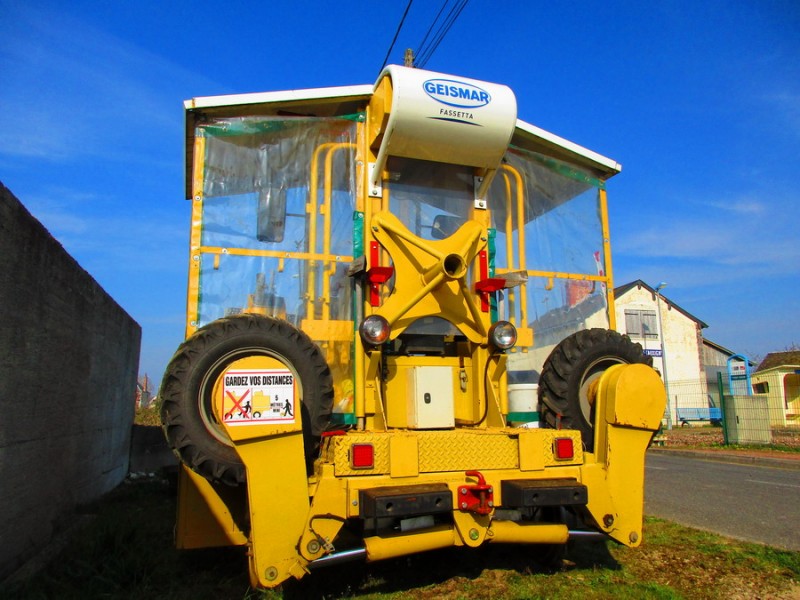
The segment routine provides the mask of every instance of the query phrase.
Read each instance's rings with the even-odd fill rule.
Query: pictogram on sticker
[[[268,370],[241,370],[225,372],[223,386],[223,414],[225,422],[230,425],[269,424],[284,424],[295,423],[295,383],[293,373],[289,370],[272,369]]]

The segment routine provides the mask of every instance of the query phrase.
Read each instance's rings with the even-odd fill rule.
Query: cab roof
[[[199,124],[213,119],[252,116],[308,116],[331,117],[356,113],[365,109],[371,98],[374,89],[373,85],[346,86],[200,97],[185,100],[185,182],[186,198],[192,198],[192,171],[195,127]],[[510,144],[524,149],[537,152],[581,167],[603,182],[621,171],[622,167],[617,162],[524,121],[517,119],[515,131]]]

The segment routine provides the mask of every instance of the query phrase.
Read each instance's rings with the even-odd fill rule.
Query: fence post
[[[726,406],[722,373],[718,371],[717,376],[718,389],[720,400],[720,406],[722,414],[723,445],[729,445],[728,436]]]

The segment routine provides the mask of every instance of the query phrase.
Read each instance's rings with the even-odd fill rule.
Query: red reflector
[[[351,447],[351,464],[354,469],[369,469],[374,467],[374,449],[372,444],[353,444]]]
[[[573,440],[570,438],[556,438],[554,441],[554,453],[557,460],[570,460],[574,458],[574,451]]]

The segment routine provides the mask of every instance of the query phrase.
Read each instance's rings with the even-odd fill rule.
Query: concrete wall
[[[141,333],[140,327],[92,278],[0,182],[0,507],[0,580],[47,543],[52,535],[68,524],[75,506],[92,500],[116,486],[127,474]]]

